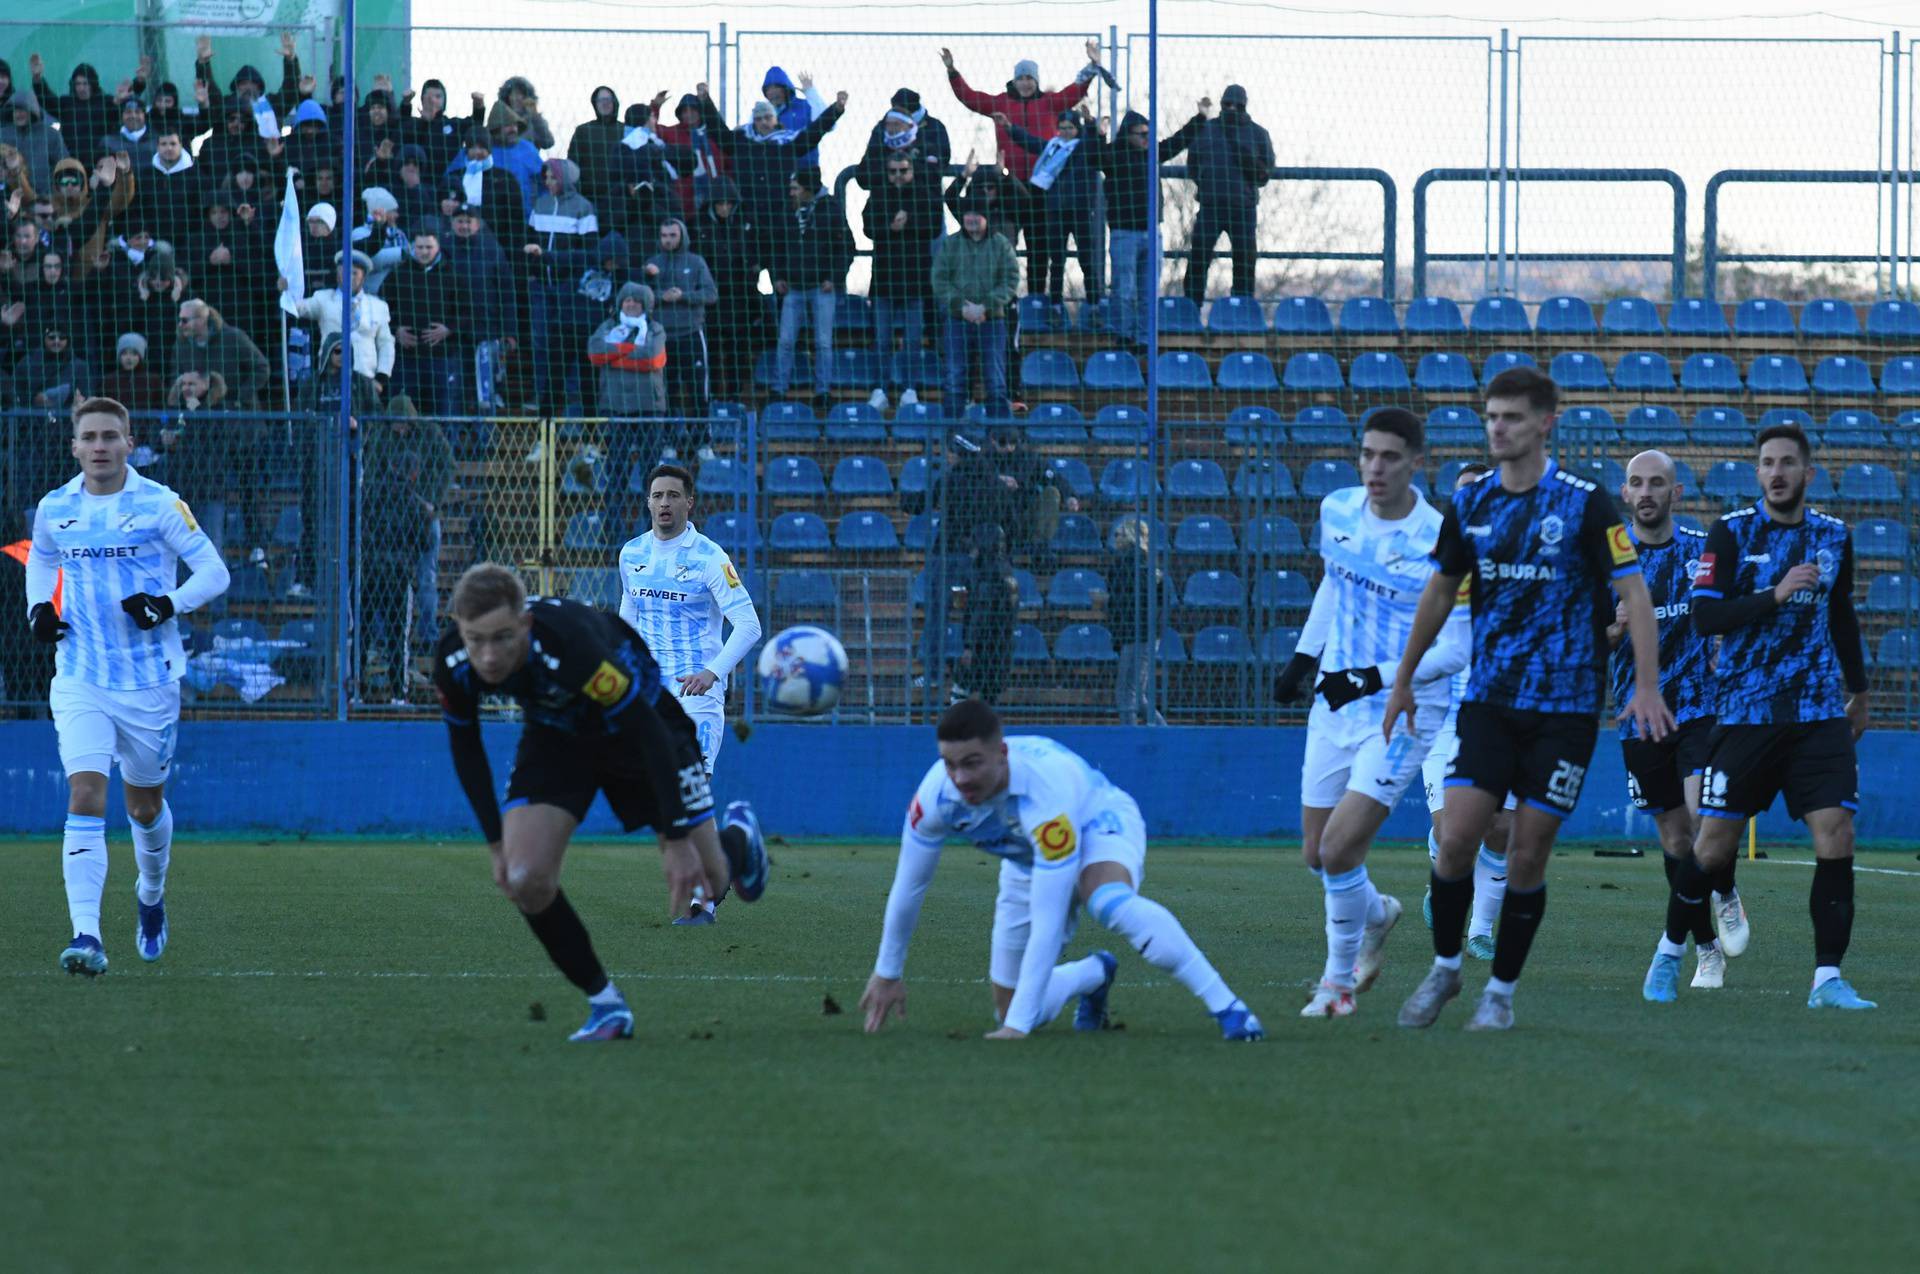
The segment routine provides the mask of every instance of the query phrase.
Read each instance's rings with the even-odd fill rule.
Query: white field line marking
[[[1793,865],[1810,867],[1815,865],[1814,860],[1787,860],[1771,858],[1750,861],[1744,858],[1738,858],[1737,863],[1743,867],[1764,864]],[[1872,867],[1865,867],[1856,865],[1853,870],[1857,873],[1881,874],[1908,877],[1920,877],[1920,871],[1905,869],[1895,869]]]

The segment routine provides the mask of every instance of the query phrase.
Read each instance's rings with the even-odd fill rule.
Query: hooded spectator
[[[961,208],[968,205],[976,206],[988,219],[990,230],[1015,245],[1027,227],[1036,220],[1034,193],[1026,185],[998,167],[981,168],[974,154],[970,153],[961,175],[948,186],[945,198],[946,207],[958,221]]]
[[[412,94],[403,97],[399,107],[405,140],[421,147],[426,157],[423,173],[428,178],[447,171],[458,163],[469,128],[484,128],[484,100],[480,94],[473,94],[471,114],[463,120],[448,114],[448,95],[444,84],[439,79],[427,79],[419,94],[420,109],[417,115],[411,114]]]
[[[439,171],[430,165],[424,148],[413,142],[401,147],[394,165],[392,183],[385,186],[397,201],[400,227],[410,230],[423,219],[439,215],[437,192],[428,179]]]
[[[739,189],[730,176],[715,177],[709,188],[710,199],[697,216],[694,247],[706,261],[720,297],[712,319],[713,338],[709,342],[711,385],[714,395],[731,400],[743,396],[750,387],[752,364],[764,342],[760,335],[767,327],[766,303],[757,286],[761,265],[758,255],[759,236],[741,202]]]
[[[64,415],[73,403],[92,394],[93,375],[90,366],[76,354],[70,332],[62,324],[55,322],[40,327],[40,346],[22,361],[13,376],[13,403],[20,408],[42,409]]]
[[[111,291],[114,301],[105,307],[105,339],[111,339],[115,331],[130,330],[147,337],[150,349],[159,351],[150,358],[155,373],[165,378],[178,371],[172,360],[177,352],[180,307],[192,297],[186,272],[179,268],[173,246],[163,240],[151,241],[132,274],[131,285]]]
[[[384,673],[396,701],[403,701],[413,656],[423,654],[438,631],[437,558],[441,540],[441,510],[453,476],[453,453],[440,422],[416,415],[415,404],[397,391],[385,412],[367,424],[360,458],[359,499],[364,557],[360,586],[371,672]]]
[[[953,693],[960,698],[974,697],[993,705],[1005,691],[1010,676],[1013,636],[1019,610],[1019,583],[1009,553],[1006,532],[999,526],[989,523],[976,528],[972,551],[971,573],[968,579],[962,655],[956,677],[964,679],[965,694],[957,688]]]
[[[1138,351],[1144,349],[1149,332],[1150,313],[1158,290],[1151,275],[1149,184],[1150,129],[1145,116],[1129,109],[1122,118],[1115,139],[1100,151],[1100,167],[1106,178],[1104,187],[1111,267],[1111,292],[1108,314],[1108,328],[1122,343]],[[1173,157],[1172,138],[1158,144],[1162,163]]]
[[[389,304],[396,347],[396,380],[415,406],[431,418],[460,415],[462,403],[462,364],[471,339],[468,329],[469,300],[459,273],[448,263],[442,245],[444,230],[435,219],[414,228],[410,255],[394,272],[383,295]]]
[[[775,110],[779,128],[797,135],[804,131],[813,120],[826,109],[826,102],[814,86],[811,76],[804,71],[800,73],[798,92],[794,82],[780,66],[770,66],[763,80],[762,96]],[[805,154],[796,158],[795,166],[817,167],[819,163],[818,152],[809,146]]]
[[[1011,242],[990,230],[985,209],[975,204],[963,204],[959,210],[962,229],[945,239],[933,268],[932,289],[945,319],[944,343],[946,380],[943,405],[948,418],[959,419],[966,404],[971,356],[979,356],[989,416],[1007,414],[1007,311],[1018,288],[1019,270]]]
[[[839,94],[836,101],[797,133],[782,127],[776,109],[764,100],[753,105],[751,122],[729,131],[710,98],[704,91],[700,98],[702,117],[714,144],[729,157],[749,218],[763,236],[762,257],[770,259],[777,226],[792,220],[788,201],[789,179],[798,165],[796,159],[816,146],[844,114],[846,93]]]
[[[630,283],[620,288],[613,313],[591,333],[586,348],[588,358],[599,374],[597,409],[609,418],[609,469],[616,475],[608,512],[624,537],[630,530],[629,516],[633,498],[626,476],[636,468],[646,472],[664,453],[666,431],[661,425],[640,423],[664,415],[668,408],[663,370],[669,361],[666,333],[653,318],[654,292],[646,285]]]
[[[263,163],[250,155],[242,155],[236,161],[224,184],[237,215],[245,217],[244,209],[250,207],[267,220],[278,216],[280,192],[262,181]]]
[[[555,410],[580,403],[581,350],[613,291],[604,274],[594,277],[602,268],[601,228],[595,208],[577,189],[578,169],[571,161],[555,158],[545,164],[545,192],[535,202],[528,218],[532,241],[522,248],[532,267],[533,280],[530,291],[535,393],[542,405]]]
[[[663,219],[675,212],[671,189],[675,173],[682,167],[691,168],[696,158],[690,148],[665,141],[649,126],[653,118],[653,106],[634,103],[626,109],[619,153],[619,191],[624,209],[621,230],[638,242],[653,242]]]
[[[68,149],[86,163],[91,163],[97,152],[97,142],[119,126],[119,109],[112,96],[103,89],[98,73],[90,63],[77,63],[70,76],[67,94],[54,95],[39,70],[34,75],[32,90],[43,111],[59,124],[62,136],[69,140]]]
[[[945,180],[947,166],[952,162],[951,144],[945,124],[928,114],[917,91],[903,87],[895,92],[890,102],[890,108],[870,133],[865,153],[856,171],[855,180],[868,191],[886,188],[885,165],[890,156],[902,154],[912,155],[923,168],[918,177],[929,178],[935,185]]]
[[[1043,294],[1056,312],[1056,324],[1063,322],[1067,239],[1072,236],[1080,260],[1087,301],[1096,305],[1102,295],[1100,257],[1093,229],[1095,199],[1098,193],[1102,141],[1090,116],[1070,110],[1060,111],[1051,140],[1045,141],[1002,115],[995,119],[1035,161],[1027,183],[1036,193],[1038,242],[1033,267],[1039,278],[1029,277],[1029,292]]]
[[[527,211],[529,203],[518,180],[494,162],[492,136],[485,128],[472,128],[467,132],[464,158],[449,175],[458,189],[462,204],[481,213],[503,248],[515,253],[529,240]]]
[[[521,135],[518,124],[510,120],[498,130],[493,154],[496,164],[510,175],[520,186],[523,197],[529,206],[544,190],[544,161],[535,146]]]
[[[178,131],[157,135],[155,152],[146,169],[140,172],[139,196],[146,226],[155,237],[177,243],[185,242],[198,228],[204,203],[201,176]]]
[[[1081,103],[1093,78],[1104,75],[1100,62],[1100,43],[1090,39],[1085,46],[1090,62],[1066,88],[1051,92],[1040,92],[1038,64],[1029,59],[1018,61],[1004,93],[990,94],[973,89],[955,67],[950,51],[940,50],[954,96],[971,112],[988,117],[1002,115],[1034,135],[1051,134],[1060,113]],[[1010,172],[1024,183],[1033,169],[1034,157],[1017,145],[1005,125],[996,125],[996,142]]]
[[[214,119],[197,111],[189,112],[183,109],[177,86],[169,81],[162,81],[153,93],[152,101],[146,112],[149,126],[154,129],[168,128],[179,129],[191,147],[192,142],[210,133],[215,123]]]
[[[1256,240],[1259,191],[1269,182],[1275,157],[1268,131],[1250,120],[1246,89],[1234,83],[1223,91],[1219,119],[1207,119],[1205,100],[1197,114],[1162,145],[1162,154],[1188,152],[1188,178],[1195,186],[1199,206],[1193,225],[1185,292],[1197,305],[1205,301],[1207,276],[1217,239],[1224,233],[1231,243],[1233,296],[1253,297],[1258,249]]]
[[[580,172],[581,194],[611,216],[623,201],[621,146],[625,132],[621,119],[619,97],[611,87],[603,85],[594,88],[590,96],[591,118],[574,129],[565,157],[576,164]],[[616,224],[625,224],[623,219],[614,217]]]
[[[394,108],[391,94],[384,89],[376,88],[365,96],[356,124],[355,135],[355,154],[362,182],[380,183],[391,179],[391,171],[405,138],[402,124]]]
[[[332,169],[337,166],[340,144],[335,140],[327,114],[323,107],[310,98],[299,103],[292,116],[292,132],[285,145],[286,163],[300,172],[303,183],[303,194],[311,195],[311,180],[316,170],[323,166]]]
[[[60,160],[68,157],[69,151],[61,133],[47,123],[36,95],[31,89],[20,88],[15,90],[8,104],[6,122],[0,124],[0,143],[14,147],[21,154],[26,175],[34,190],[43,191],[49,189],[53,166]]]
[[[135,169],[145,168],[154,155],[156,129],[150,122],[145,106],[139,98],[130,96],[121,103],[119,125],[116,131],[101,138],[93,153],[98,154],[110,144],[128,153]],[[171,130],[184,136],[176,111],[175,116],[169,125]]]
[[[487,114],[486,126],[501,144],[505,144],[505,132],[511,125],[518,138],[526,140],[535,149],[544,151],[554,147],[555,139],[545,119],[538,110],[538,98],[533,86],[525,77],[511,76],[502,83],[497,99]]]
[[[770,391],[775,400],[785,396],[793,377],[796,350],[803,325],[811,321],[814,350],[813,398],[817,415],[831,408],[834,320],[838,296],[856,251],[851,232],[841,203],[823,189],[819,171],[809,168],[792,173],[788,190],[789,207],[769,237],[769,271],[781,303],[775,369]]]
[[[60,251],[51,249],[38,254],[38,275],[30,281],[25,293],[28,320],[38,331],[56,327],[69,337],[73,354],[82,358],[88,357],[91,342],[81,314],[80,297],[69,277],[68,258]]]
[[[665,382],[671,416],[699,424],[692,426],[684,450],[693,452],[705,446],[704,423],[709,411],[710,392],[706,310],[718,301],[718,288],[706,261],[692,249],[686,225],[676,218],[669,218],[660,225],[657,251],[647,258],[642,270],[655,297],[653,313],[666,338]]]
[[[252,112],[246,103],[233,99],[219,117],[219,126],[201,146],[195,160],[213,181],[226,181],[236,169],[243,157],[253,160],[257,168],[266,155]]]
[[[223,115],[230,99],[240,104],[252,115],[257,104],[263,105],[281,121],[286,121],[307,94],[302,87],[302,73],[292,34],[283,32],[280,43],[282,77],[279,88],[270,95],[263,75],[254,65],[244,63],[229,81],[225,95],[220,91],[212,60],[211,41],[203,37],[196,50],[195,73],[196,85],[206,85],[207,109],[215,116]]]
[[[655,133],[667,146],[683,148],[688,162],[684,167],[676,161],[677,175],[673,180],[672,187],[682,218],[695,218],[711,201],[709,193],[712,184],[717,178],[727,175],[731,169],[729,161],[715,146],[703,121],[699,98],[691,93],[682,96],[677,104],[674,123],[663,125],[656,123]]]
[[[270,242],[260,221],[245,226],[235,217],[230,198],[224,192],[208,197],[200,230],[190,247],[189,268],[201,297],[258,343],[266,339],[268,331],[266,304],[272,294],[274,277]]]
[[[271,367],[264,355],[245,333],[225,322],[221,314],[196,296],[179,306],[178,335],[171,369],[175,375],[188,369],[221,374],[234,409],[253,413],[262,409],[262,399],[271,378]]]
[[[946,231],[938,178],[918,163],[910,150],[888,153],[883,174],[884,184],[872,192],[863,211],[864,230],[873,247],[870,295],[873,307],[876,352],[879,357],[882,382],[874,387],[870,402],[878,410],[888,407],[890,389],[904,406],[918,401],[914,387],[895,370],[915,362],[923,342],[925,308],[932,295],[931,276],[934,250]],[[902,338],[900,359],[895,361],[893,338],[897,331]]]
[[[355,376],[367,380],[365,391],[383,395],[393,372],[395,352],[388,305],[378,297],[364,293],[364,281],[373,264],[363,253],[351,253],[352,309],[353,327],[349,342]],[[295,307],[294,316],[317,322],[323,348],[328,336],[339,338],[343,327],[343,301],[337,285],[311,292]],[[337,280],[341,259],[337,254],[332,262]],[[356,386],[356,396],[364,391]]]
[[[141,334],[129,332],[121,335],[115,345],[115,363],[112,370],[100,379],[97,388],[99,394],[120,402],[134,412],[157,411],[163,407],[167,391],[166,383],[147,365],[148,339]]]

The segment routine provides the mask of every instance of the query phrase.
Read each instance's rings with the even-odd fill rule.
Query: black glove
[[[1276,678],[1273,690],[1275,702],[1283,705],[1300,703],[1310,698],[1309,687],[1318,662],[1316,657],[1296,652]]]
[[[41,643],[54,644],[62,640],[69,627],[68,623],[62,620],[51,603],[43,601],[30,609],[30,626],[34,638]]]
[[[1384,684],[1378,665],[1341,670],[1330,673],[1319,682],[1318,692],[1335,711],[1350,703],[1380,691]]]
[[[122,599],[121,608],[132,617],[137,627],[143,630],[151,630],[175,615],[174,605],[169,596],[137,593]]]

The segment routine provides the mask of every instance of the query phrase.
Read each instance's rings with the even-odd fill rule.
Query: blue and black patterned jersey
[[[637,700],[651,707],[661,694],[661,674],[643,639],[619,617],[573,600],[537,597],[528,603],[533,620],[528,658],[501,686],[484,685],[471,667],[458,629],[450,625],[436,648],[434,679],[447,723],[456,727],[476,724],[480,700],[488,694],[512,698],[522,709],[525,721],[574,735],[599,736],[620,733],[620,713]]]
[[[1663,543],[1648,545],[1632,533],[1658,625],[1661,694],[1678,723],[1714,715],[1715,689],[1711,679],[1710,642],[1696,631],[1691,618],[1693,580],[1703,558],[1706,532],[1676,525],[1672,537]],[[1614,708],[1623,709],[1633,697],[1636,665],[1630,640],[1624,636],[1613,652],[1611,670]],[[1634,739],[1636,727],[1631,719],[1621,722],[1621,738]]]
[[[1704,599],[1739,599],[1770,590],[1791,567],[1805,562],[1818,566],[1818,585],[1796,593],[1758,618],[1727,629],[1722,636],[1715,677],[1718,720],[1723,725],[1804,723],[1842,717],[1845,713],[1846,680],[1834,630],[1836,614],[1843,611],[1848,638],[1857,653],[1858,632],[1852,609],[1853,566],[1850,530],[1844,521],[1808,508],[1800,524],[1783,524],[1753,505],[1724,515],[1710,530],[1694,587],[1696,606]]]
[[[1455,492],[1433,554],[1443,575],[1472,578],[1473,660],[1466,701],[1535,712],[1593,714],[1602,707],[1607,649],[1605,631],[1612,618],[1611,579],[1640,572],[1637,553],[1612,501],[1592,483],[1549,464],[1538,484],[1525,492],[1507,492],[1496,471]]]

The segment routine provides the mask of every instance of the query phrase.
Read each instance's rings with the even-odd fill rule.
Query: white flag
[[[269,100],[263,96],[255,99],[253,109],[257,132],[262,139],[277,140],[281,137],[281,127]]]
[[[280,307],[289,314],[297,315],[297,307],[305,299],[303,235],[294,170],[289,168],[282,208],[274,240],[274,255],[279,273],[287,282],[287,287],[280,295]]]

